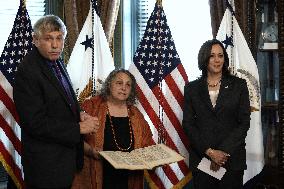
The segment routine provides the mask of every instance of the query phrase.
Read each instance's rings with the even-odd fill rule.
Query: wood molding
[[[278,46],[279,66],[279,116],[279,165],[279,169],[284,172],[284,0],[277,0],[278,23],[278,40],[279,38]]]

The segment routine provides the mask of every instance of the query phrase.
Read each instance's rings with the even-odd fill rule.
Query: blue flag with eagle
[[[67,65],[67,70],[78,99],[80,102],[89,97],[93,95],[94,91],[99,89],[102,83],[109,73],[115,68],[111,52],[99,17],[96,12],[94,6],[95,5],[92,0],[90,8],[88,15],[76,42],[70,57],[69,63]]]
[[[258,69],[255,61],[253,57],[242,32],[234,15],[233,7],[232,7],[227,0],[227,8],[225,12],[219,28],[218,33],[216,38],[223,42],[228,54],[230,58],[230,66],[232,73],[246,80],[249,91],[250,99],[251,113],[250,128],[248,131],[246,139],[246,158],[247,168],[244,173],[244,184],[259,173],[260,173],[264,165],[263,138],[262,134],[261,115],[261,108],[260,89]]]

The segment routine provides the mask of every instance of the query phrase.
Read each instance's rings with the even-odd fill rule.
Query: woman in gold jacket
[[[86,135],[84,148],[85,154],[83,171],[75,176],[72,189],[127,189],[143,189],[144,182],[143,179],[143,171],[133,171],[116,169],[100,156],[98,152],[107,150],[116,151],[130,151],[134,149],[145,147],[154,144],[150,128],[140,111],[134,106],[136,99],[136,82],[134,77],[129,71],[122,69],[111,71],[102,87],[100,95],[91,98],[82,103],[82,109],[92,116],[97,116],[99,120],[100,126],[97,132],[91,135]]]

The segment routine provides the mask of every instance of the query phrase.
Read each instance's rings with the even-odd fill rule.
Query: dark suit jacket
[[[222,80],[218,97],[215,107],[213,108],[210,98],[207,85],[206,79],[202,78],[198,79],[187,84],[184,89],[185,102],[184,106],[183,127],[189,139],[190,144],[189,155],[189,164],[191,169],[194,170],[205,155],[205,151],[210,147],[214,149],[221,150],[230,154],[229,160],[224,167],[231,170],[242,170],[246,169],[246,162],[245,139],[250,123],[250,107],[249,96],[246,81],[234,76],[227,76],[222,78]]]
[[[19,115],[22,135],[22,163],[24,171],[25,182],[29,185],[48,188],[70,186],[72,182],[76,169],[81,168],[83,160],[83,149],[79,124],[79,107],[73,91],[72,92],[77,112],[72,111],[65,93],[63,89],[46,60],[39,53],[35,46],[34,48],[25,58],[19,66],[17,71],[13,88],[15,105]],[[69,78],[63,64],[59,63],[65,75]]]

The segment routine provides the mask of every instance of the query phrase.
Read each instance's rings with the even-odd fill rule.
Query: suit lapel
[[[70,103],[66,94],[63,87],[62,87],[60,83],[56,77],[52,70],[48,65],[46,61],[43,59],[39,61],[39,64],[42,72],[50,82],[56,89],[62,97],[72,112],[73,112],[72,107],[69,105]],[[77,102],[76,105],[78,108]],[[78,109],[77,107],[76,109]],[[75,101],[76,103],[76,100]]]
[[[77,98],[73,88],[72,85],[71,80],[64,65],[63,65],[62,61],[59,60],[59,64],[57,65],[59,65],[61,70],[62,70],[62,74],[66,77],[64,78],[67,78],[68,86],[69,84],[70,91],[72,95],[73,100],[75,104],[73,105],[75,105],[77,110],[81,109],[80,108],[77,102]]]
[[[221,110],[223,105],[225,102],[230,96],[230,92],[232,89],[232,82],[229,78],[225,77],[222,80],[221,85],[219,91],[219,93],[216,104],[215,109],[216,112]]]
[[[62,74],[63,74],[66,79],[67,77],[68,86],[69,84],[70,91],[72,95],[73,100],[76,101],[76,96],[73,89],[71,82],[71,81],[67,72],[65,68],[65,67],[61,61],[57,61],[59,62],[58,64],[61,70],[62,70]]]
[[[201,82],[200,85],[201,87],[197,90],[199,90],[199,95],[204,103],[213,111],[213,108],[210,98],[207,84],[206,79],[201,79],[200,82]]]

